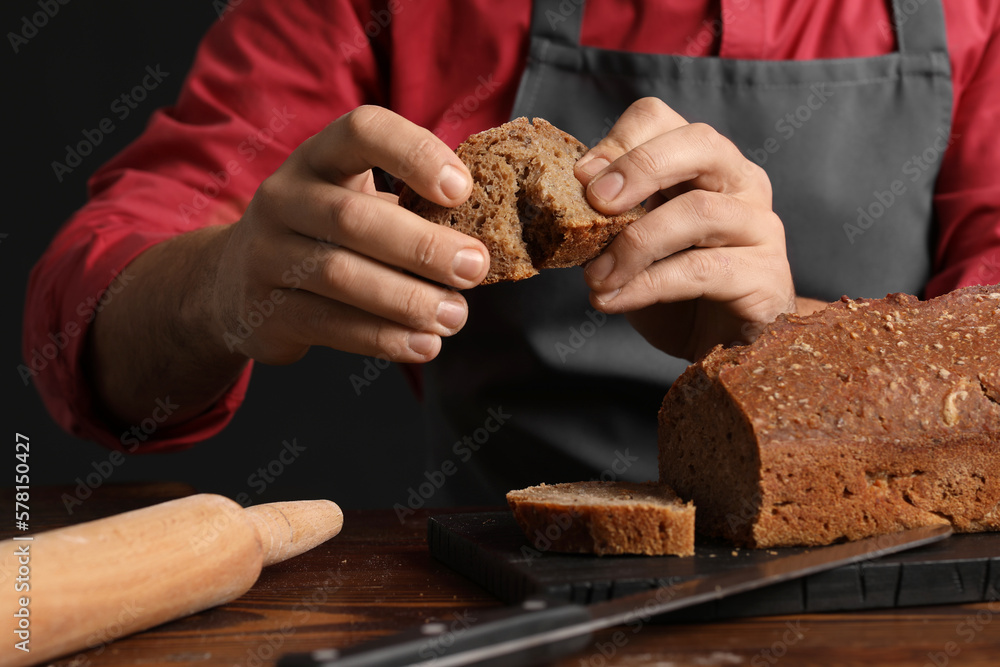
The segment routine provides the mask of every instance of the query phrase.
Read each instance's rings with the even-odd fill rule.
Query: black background
[[[110,451],[65,434],[48,415],[33,385],[26,387],[16,369],[22,361],[21,333],[27,275],[57,230],[85,200],[88,175],[140,133],[152,111],[174,102],[201,37],[218,15],[218,4],[208,0],[177,0],[167,3],[70,0],[15,53],[7,33],[22,33],[23,19],[41,11],[37,0],[7,0],[0,11],[4,90],[4,208],[0,223],[0,261],[7,298],[2,343],[3,434],[9,445],[0,467],[3,486],[13,485],[15,432],[31,437],[31,485],[74,484],[109,468]],[[349,376],[365,372],[364,357],[315,348],[301,361],[291,367],[256,367],[246,403],[228,428],[214,438],[178,453],[128,456],[93,493],[100,494],[105,484],[152,480],[188,482],[199,491],[221,493],[248,503],[314,497],[331,498],[346,508],[383,507],[406,502],[407,489],[423,481],[423,429],[420,407],[396,367],[387,369],[358,395]],[[111,116],[116,127],[73,173],[58,181],[50,163],[64,160],[67,144],[76,144],[105,117]],[[120,120],[108,109],[113,101],[142,81],[147,64],[170,74],[125,120]],[[269,483],[255,472],[278,458],[285,440],[306,448]]]

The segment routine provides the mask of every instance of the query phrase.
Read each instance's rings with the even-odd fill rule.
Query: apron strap
[[[579,46],[584,9],[585,0],[534,0],[530,30],[532,37],[542,37],[566,46]]]
[[[898,49],[900,53],[947,52],[947,39],[942,0],[892,0],[893,23],[897,34]]]

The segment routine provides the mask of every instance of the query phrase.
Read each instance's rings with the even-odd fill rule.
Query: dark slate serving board
[[[527,540],[508,511],[431,516],[428,525],[428,542],[432,555],[479,584],[510,605],[533,595],[582,603],[595,602],[799,552],[804,549],[746,550],[698,538],[695,557],[598,556],[550,553]],[[880,559],[855,564],[667,614],[661,620],[701,621],[718,618],[869,609],[1000,600],[1000,533],[955,535],[941,542]]]

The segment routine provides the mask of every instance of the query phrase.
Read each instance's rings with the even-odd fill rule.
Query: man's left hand
[[[619,214],[647,199],[648,213],[622,231],[601,255],[589,263],[584,271],[594,307],[606,313],[626,313],[630,322],[648,341],[665,352],[692,360],[699,358],[717,344],[753,341],[764,325],[782,313],[796,311],[796,299],[786,251],[783,223],[772,210],[772,187],[764,170],[746,158],[733,143],[705,124],[691,124],[657,98],[643,98],[630,106],[603,140],[576,163],[576,175],[586,187],[589,202],[604,214]]]

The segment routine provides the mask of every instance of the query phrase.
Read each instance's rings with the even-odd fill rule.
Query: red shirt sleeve
[[[1000,142],[996,138],[1000,125],[1000,6],[982,1],[965,3],[945,2],[950,54],[953,66],[956,96],[950,145],[945,154],[936,187],[935,204],[939,227],[935,261],[935,272],[924,293],[929,298],[964,286],[1000,283]]]
[[[237,220],[261,181],[276,169],[296,146],[340,115],[363,103],[384,103],[377,82],[375,56],[358,18],[362,10],[346,0],[282,3],[248,0],[224,14],[205,37],[175,107],[155,112],[142,136],[94,174],[88,183],[90,202],[65,224],[30,275],[24,318],[22,379],[34,382],[52,416],[70,433],[118,449],[136,449],[132,435],[112,433],[95,412],[91,386],[80,360],[89,326],[101,308],[114,299],[116,290],[128,289],[128,264],[150,246],[186,231]],[[228,423],[244,396],[251,371],[249,367],[218,403],[199,418],[175,427],[159,429],[142,446],[142,451],[163,451],[182,448],[216,433]]]

